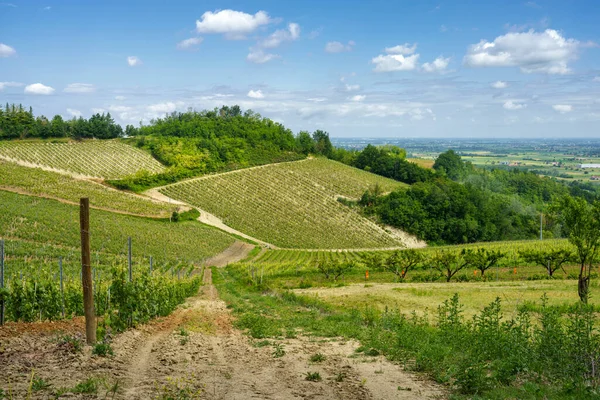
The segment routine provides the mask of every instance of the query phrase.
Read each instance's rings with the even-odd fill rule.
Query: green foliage
[[[182,212],[174,211],[171,216],[171,222],[175,222],[192,221],[197,220],[200,216],[200,212],[196,209],[193,208],[189,210]]]
[[[309,359],[310,362],[315,363],[320,363],[326,360],[327,358],[326,356],[321,353],[316,353],[312,355],[311,356]]]
[[[22,105],[10,104],[7,103],[4,108],[0,106],[0,140],[4,139],[31,138],[59,138],[68,137],[77,139],[88,138],[106,139],[119,137],[123,136],[123,131],[120,125],[116,124],[110,113],[94,114],[87,120],[81,117],[65,122],[60,115],[56,115],[50,120],[42,115],[34,118],[32,107],[26,111]]]
[[[466,166],[459,155],[451,149],[445,152],[440,154],[433,165],[433,169],[453,180],[459,180],[465,177],[467,171]]]
[[[571,250],[557,248],[542,249],[535,249],[527,250],[521,252],[521,256],[524,261],[529,263],[533,263],[540,266],[546,270],[549,277],[552,277],[554,273],[561,268],[567,263],[574,260],[574,255]]]
[[[492,268],[497,265],[499,261],[506,257],[506,253],[498,250],[492,250],[481,247],[474,250],[468,249],[463,249],[461,253],[468,265],[477,269],[481,272],[481,276],[483,277],[486,271]],[[566,249],[561,251],[567,251]]]
[[[317,262],[316,269],[324,275],[326,279],[331,279],[336,282],[340,277],[356,268],[356,263],[349,261],[341,261]]]
[[[446,282],[450,282],[453,277],[469,264],[462,254],[455,252],[441,250],[435,253],[429,260],[433,268],[440,272],[445,278]]]
[[[413,249],[408,249],[401,251],[396,251],[389,256],[383,265],[386,270],[395,274],[397,278],[404,280],[409,271],[419,266],[424,260],[423,254]]]
[[[40,377],[34,377],[32,380],[31,385],[31,389],[34,391],[40,391],[45,390],[51,387],[51,385],[42,378]]]
[[[274,349],[272,355],[275,358],[279,358],[283,357],[286,353],[284,349],[283,345],[282,345],[278,343],[274,345]]]
[[[98,379],[94,378],[89,378],[77,384],[72,390],[73,393],[80,394],[93,394],[97,393],[98,389],[99,383]]]
[[[318,382],[322,380],[322,378],[319,372],[307,372],[305,376],[305,380],[314,382]]]
[[[97,355],[101,357],[105,357],[114,355],[114,353],[110,343],[106,342],[100,342],[95,344],[92,350],[92,354]]]

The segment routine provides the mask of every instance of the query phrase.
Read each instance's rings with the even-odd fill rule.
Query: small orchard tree
[[[367,269],[372,270],[380,271],[385,269],[384,266],[384,261],[383,257],[379,254],[373,253],[366,253],[362,258],[362,262]]]
[[[317,263],[317,270],[321,272],[325,277],[327,279],[333,279],[333,281],[337,281],[338,278],[349,272],[357,266],[353,261],[323,261]]]
[[[486,248],[479,248],[475,251],[462,249],[461,254],[467,264],[477,269],[481,272],[481,276],[484,277],[486,271],[492,268],[497,265],[500,260],[506,256],[504,252],[485,249]]]
[[[406,250],[397,250],[388,257],[384,264],[384,269],[395,274],[396,278],[403,281],[410,270],[415,268],[424,261],[423,254],[413,249],[408,249]]]
[[[564,272],[564,264],[570,261],[574,260],[574,253],[566,249],[551,249],[549,250],[529,250],[520,252],[520,255],[523,260],[528,263],[532,263],[540,266],[545,269],[549,277],[553,276],[554,272],[562,268]]]
[[[582,303],[587,303],[589,296],[589,286],[592,266],[597,260],[598,252],[600,245],[600,201],[595,201],[592,205],[582,198],[576,198],[569,196],[565,196],[553,205],[552,209],[557,215],[562,224],[569,241],[576,248],[575,253],[575,258],[580,266],[580,270],[578,280],[578,294]]]
[[[446,282],[450,282],[453,276],[454,276],[468,265],[468,263],[464,258],[461,253],[444,250],[439,251],[431,257],[430,261],[434,269],[438,270],[445,278]]]

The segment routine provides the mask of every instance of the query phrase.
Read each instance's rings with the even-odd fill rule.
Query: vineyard
[[[300,162],[280,164],[199,178],[167,186],[161,189],[161,193],[207,211],[219,217],[229,226],[266,242],[285,248],[325,249],[348,248],[382,248],[397,247],[403,245],[377,225],[337,201],[337,195],[354,196],[361,191],[348,189],[359,179],[364,187],[383,181],[373,175],[326,160],[314,159]],[[328,178],[333,181],[326,186],[322,186]],[[328,165],[332,166],[331,172],[326,172]]]
[[[172,205],[162,203],[109,188],[96,182],[72,178],[66,175],[35,168],[22,167],[17,164],[0,160],[0,188],[38,196],[60,199],[77,204],[81,197],[89,197],[94,208],[99,208],[121,212],[154,217],[168,217],[176,208]]]
[[[74,142],[22,141],[0,141],[0,159],[54,170],[58,172],[73,174],[88,177],[110,179],[118,179],[142,170],[154,173],[162,172],[165,168],[147,153],[141,150],[116,140],[87,140]]]

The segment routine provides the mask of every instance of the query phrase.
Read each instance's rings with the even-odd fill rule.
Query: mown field
[[[165,168],[149,154],[139,149],[116,140],[55,141],[30,140],[26,141],[0,141],[0,159],[24,163],[31,165],[52,169],[57,171],[89,177],[107,179],[118,179],[142,170],[154,173],[162,172]]]
[[[162,203],[116,190],[92,181],[72,178],[66,175],[35,168],[24,167],[14,163],[0,160],[0,188],[36,196],[55,198],[78,204],[80,197],[89,197],[92,207],[140,215],[155,217],[169,217],[177,207],[166,203]]]
[[[401,246],[400,242],[381,228],[337,200],[338,196],[353,197],[359,196],[363,189],[378,183],[387,190],[398,188],[404,185],[335,162],[322,159],[312,159],[293,163],[275,164],[259,168],[203,177],[167,186],[159,190],[163,194],[207,211],[221,218],[224,223],[240,231],[264,241],[285,248],[324,249],[357,248],[385,248]]]

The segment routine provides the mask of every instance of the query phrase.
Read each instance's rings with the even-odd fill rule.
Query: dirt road
[[[171,315],[139,328],[128,331],[114,338],[112,345],[114,356],[105,358],[91,355],[91,348],[87,347],[80,353],[71,353],[55,336],[25,334],[4,339],[0,344],[0,388],[15,398],[26,398],[32,381],[32,372],[35,379],[41,378],[49,387],[31,391],[31,399],[53,398],[56,393],[69,390],[68,398],[151,399],[155,398],[232,399],[410,399],[444,398],[444,392],[434,384],[404,371],[380,356],[376,357],[357,355],[358,343],[337,339],[300,338],[263,341],[254,341],[233,327],[231,314],[213,286],[211,268],[205,268],[203,289]],[[73,393],[73,388],[91,377],[97,385],[97,394],[90,395]],[[321,363],[310,363],[309,358],[318,352],[327,357]],[[306,377],[308,372],[319,373],[320,381],[307,381]],[[283,351],[276,355],[276,348]]]
[[[221,253],[206,260],[204,265],[208,266],[223,267],[229,264],[237,262],[245,259],[255,246],[241,241],[235,241],[231,246]]]

